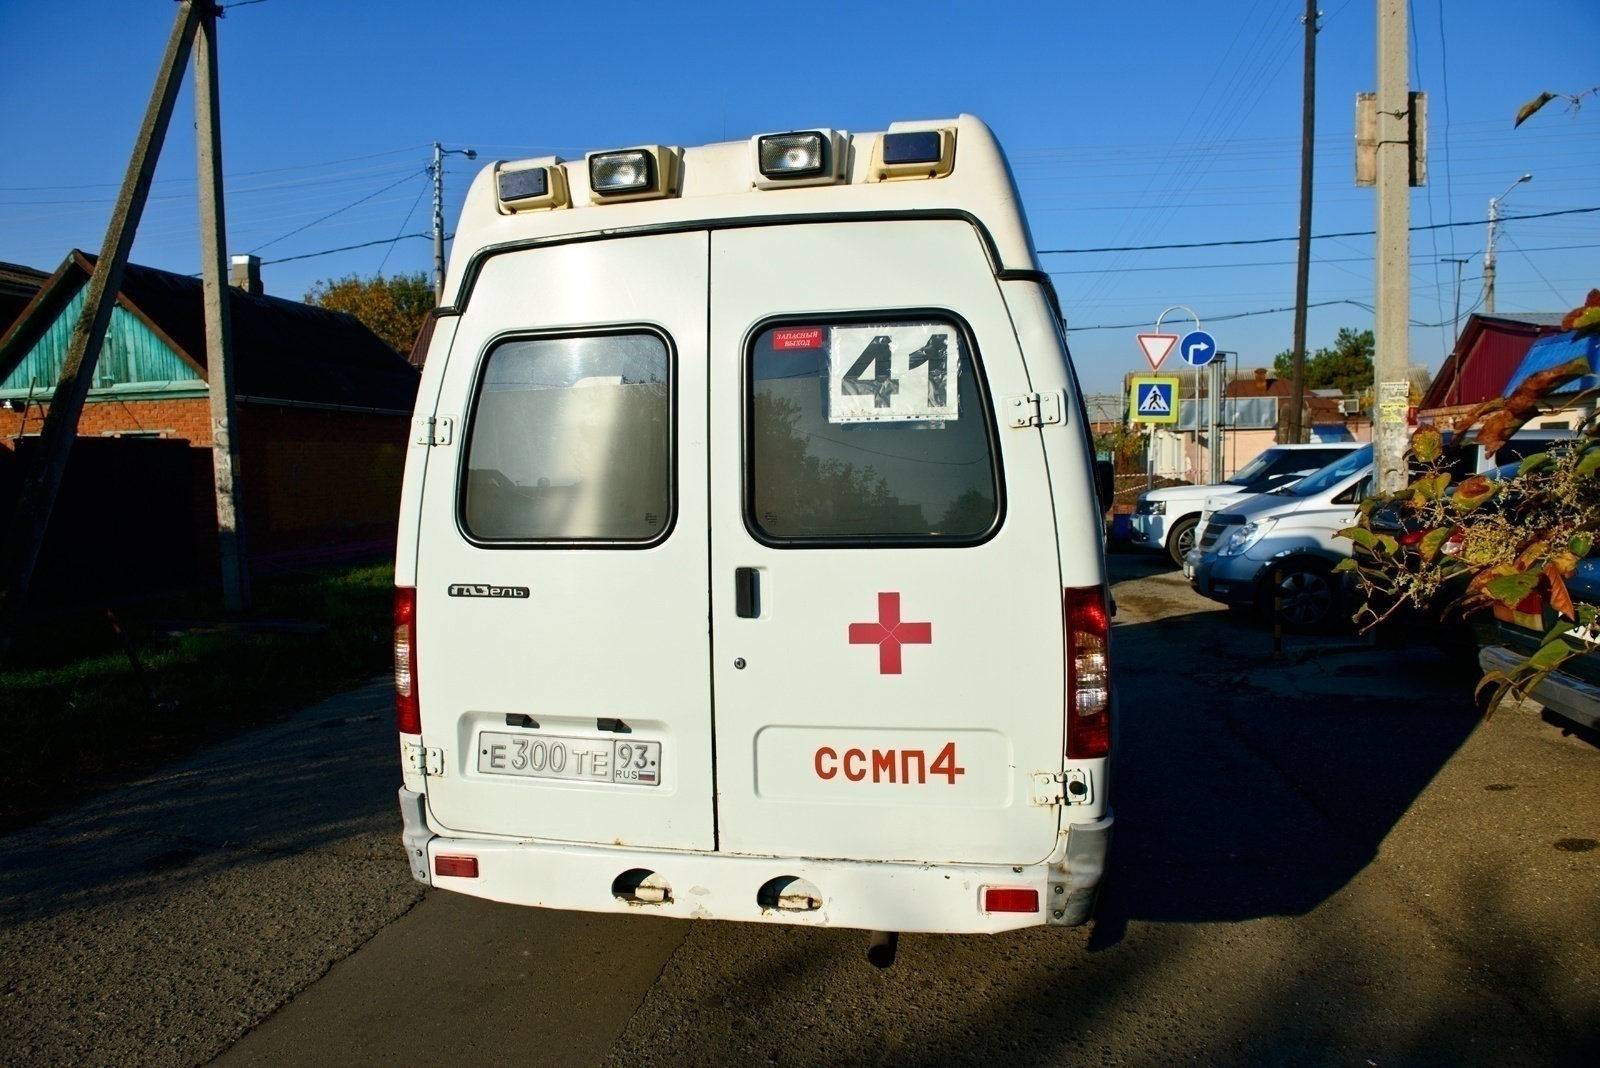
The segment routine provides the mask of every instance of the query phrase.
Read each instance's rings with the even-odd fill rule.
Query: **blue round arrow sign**
[[[1209,363],[1216,356],[1216,345],[1212,336],[1205,331],[1197,330],[1188,333],[1181,340],[1178,347],[1180,356],[1185,362],[1194,367],[1202,367]]]

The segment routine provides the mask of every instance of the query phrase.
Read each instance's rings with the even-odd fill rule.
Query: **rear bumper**
[[[1089,919],[1105,873],[1113,817],[1068,826],[1047,861],[1029,866],[901,863],[778,858],[443,837],[428,830],[424,795],[400,790],[406,849],[414,877],[428,885],[513,904],[591,912],[646,913],[683,919],[722,919],[888,931],[938,933],[991,933],[1038,925],[1076,926]],[[817,889],[822,905],[811,912],[763,907],[757,896],[767,883],[784,876],[807,880]],[[671,886],[670,901],[646,904],[621,900],[611,890],[619,875],[639,868],[660,874]],[[1041,911],[1033,913],[988,913],[983,910],[983,887],[1036,888]],[[439,855],[477,857],[478,878],[435,876],[433,859]]]
[[[1530,696],[1548,709],[1568,719],[1600,731],[1600,687],[1568,674],[1557,671],[1546,676],[1530,691]],[[1522,666],[1526,658],[1509,648],[1491,645],[1483,648],[1479,654],[1479,664],[1485,672],[1498,671],[1509,674]]]

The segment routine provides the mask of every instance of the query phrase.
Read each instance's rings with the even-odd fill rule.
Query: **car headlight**
[[[1162,500],[1158,500],[1140,499],[1138,503],[1138,509],[1142,514],[1153,515],[1163,515],[1166,510],[1166,502]]]
[[[1263,519],[1240,527],[1231,533],[1219,550],[1220,556],[1236,556],[1246,552],[1260,541],[1265,534],[1275,525],[1275,519]]]

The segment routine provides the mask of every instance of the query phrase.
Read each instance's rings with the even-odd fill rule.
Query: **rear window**
[[[671,355],[666,339],[653,331],[506,341],[494,347],[487,358],[471,416],[462,502],[463,528],[480,541],[650,543],[665,534],[672,524],[672,440]]]
[[[828,543],[871,541],[887,544],[956,544],[982,541],[999,525],[1002,504],[989,405],[966,331],[954,320],[931,317],[808,321],[767,327],[753,339],[749,353],[748,521],[755,536],[774,543]]]

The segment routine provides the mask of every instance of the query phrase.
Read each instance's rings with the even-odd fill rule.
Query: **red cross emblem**
[[[902,665],[901,644],[932,644],[931,622],[902,622],[899,592],[879,592],[878,597],[879,618],[877,622],[850,623],[849,628],[849,643],[854,644],[875,644],[879,648],[879,674],[900,674]]]

